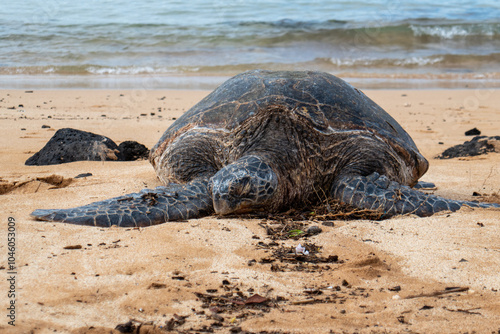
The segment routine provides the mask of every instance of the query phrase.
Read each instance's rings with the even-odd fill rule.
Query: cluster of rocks
[[[70,128],[64,128],[57,131],[54,135],[41,150],[26,160],[25,165],[50,165],[59,164],[77,161],[129,161],[142,159],[146,159],[149,155],[149,151],[147,147],[134,141],[126,141],[118,145],[108,137]]]
[[[467,157],[476,156],[489,153],[490,152],[500,152],[500,136],[480,136],[481,132],[476,128],[475,128],[465,132],[466,137],[467,136],[475,135],[476,136],[469,141],[467,141],[462,144],[456,145],[447,149],[442,153],[435,158],[442,159],[448,159],[460,157]]]

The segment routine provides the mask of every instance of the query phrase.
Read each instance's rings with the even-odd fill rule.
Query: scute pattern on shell
[[[227,81],[180,117],[163,135],[151,152],[150,161],[160,155],[164,147],[163,143],[171,141],[175,137],[181,134],[183,129],[195,126],[232,130],[250,117],[254,116],[258,111],[270,105],[281,105],[307,119],[315,129],[327,134],[332,132],[358,130],[369,130],[388,141],[395,142],[404,150],[419,152],[412,139],[392,117],[363,93],[337,77],[326,73],[309,71],[305,72],[279,72],[258,70],[243,73],[234,77]]]

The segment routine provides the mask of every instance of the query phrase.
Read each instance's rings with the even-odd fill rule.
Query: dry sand
[[[32,92],[18,91],[0,91],[0,178],[1,194],[0,289],[1,300],[0,327],[1,333],[112,333],[114,328],[133,319],[144,323],[140,333],[157,331],[176,315],[187,316],[183,325],[171,321],[174,332],[200,332],[203,328],[226,334],[233,326],[249,332],[306,333],[500,333],[500,210],[464,209],[427,218],[408,216],[381,221],[336,221],[333,227],[321,226],[324,232],[308,240],[322,247],[321,256],[338,255],[340,262],[327,265],[305,265],[300,272],[291,263],[285,271],[271,271],[272,263],[258,263],[269,255],[269,250],[258,246],[258,242],[270,243],[257,219],[219,219],[211,217],[180,223],[169,223],[143,229],[97,228],[33,221],[28,214],[36,208],[67,208],[160,185],[148,161],[124,162],[79,162],[53,166],[28,167],[23,164],[26,159],[44,146],[57,129],[71,127],[108,136],[117,142],[135,140],[151,148],[167,127],[179,116],[208,93],[203,91],[87,90],[36,91]],[[378,90],[365,92],[398,120],[430,162],[430,169],[423,179],[437,184],[435,193],[449,198],[471,200],[474,191],[484,194],[500,193],[500,154],[494,153],[473,158],[442,160],[432,158],[445,149],[469,139],[463,132],[477,126],[485,135],[500,135],[500,90]],[[16,222],[16,327],[7,324],[8,289],[7,236],[9,216]],[[207,293],[207,289],[217,289],[217,296],[238,290],[246,296],[257,294],[273,300],[267,307],[256,305],[236,305],[228,312],[223,306],[205,305],[194,293]],[[92,177],[76,179],[62,189],[36,179],[54,174],[68,179],[90,171]],[[442,291],[448,287],[464,287],[470,290],[434,296],[406,297]],[[287,240],[284,245],[293,246],[305,241]],[[306,289],[319,289],[318,295],[308,295]],[[73,245],[81,245],[82,249],[64,249]]]

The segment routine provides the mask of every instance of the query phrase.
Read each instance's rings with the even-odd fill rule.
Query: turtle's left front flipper
[[[438,196],[426,194],[411,188],[389,180],[386,176],[380,176],[377,172],[367,176],[344,176],[339,178],[334,184],[332,188],[331,195],[342,202],[360,208],[377,211],[381,212],[381,218],[388,218],[400,214],[414,214],[422,217],[429,216],[441,211],[457,211],[463,206],[487,208],[500,208],[499,204],[449,200]]]
[[[51,209],[47,210],[41,209],[36,210],[30,214],[38,220],[59,222],[82,225],[100,226],[107,227],[114,225],[122,227],[141,227],[154,225],[172,221],[183,220],[191,218],[196,218],[208,215],[213,212],[212,198],[209,194],[206,181],[193,181],[185,185],[173,184],[153,189],[144,189],[138,193],[134,193],[70,209]]]

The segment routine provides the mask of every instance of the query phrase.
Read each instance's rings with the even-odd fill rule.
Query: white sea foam
[[[433,36],[438,37],[444,39],[452,39],[457,37],[461,37],[477,35],[488,36],[493,36],[495,33],[492,26],[472,25],[463,26],[459,25],[439,26],[418,26],[412,25],[410,26],[415,36]]]
[[[432,65],[443,61],[445,59],[442,57],[411,57],[409,58],[396,60],[395,59],[394,64],[398,66],[406,66],[417,65],[419,66]]]
[[[86,71],[91,74],[106,75],[133,75],[146,74],[169,73],[174,73],[178,70],[161,67],[163,68],[158,68],[146,66],[142,67],[99,67],[91,66],[86,68]]]
[[[371,65],[378,59],[372,58],[341,58],[343,59],[337,58],[330,58],[330,62],[334,65],[341,67],[366,66]]]
[[[420,57],[415,56],[407,58],[363,58],[345,58],[341,59],[337,58],[331,58],[330,61],[333,65],[340,67],[349,67],[372,66],[411,66],[415,65],[420,66],[432,65],[444,61],[444,57],[439,56],[429,57]]]

